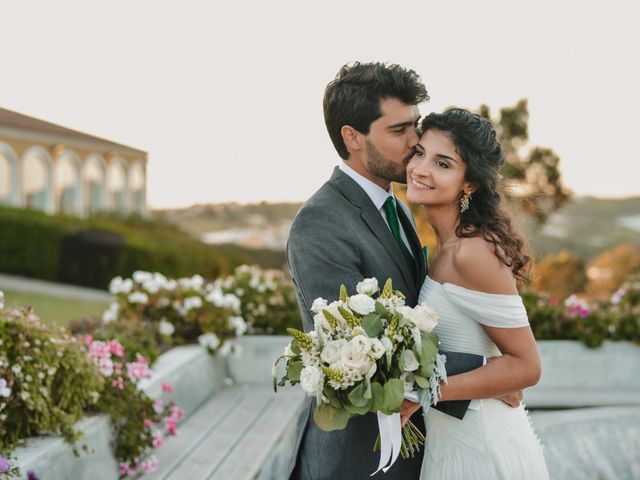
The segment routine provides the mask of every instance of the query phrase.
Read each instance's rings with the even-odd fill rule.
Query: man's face
[[[414,152],[418,139],[416,127],[420,115],[416,105],[408,105],[395,98],[382,100],[380,105],[382,116],[371,124],[369,134],[365,136],[367,151],[365,166],[371,174],[381,179],[391,182],[406,183],[406,167]]]

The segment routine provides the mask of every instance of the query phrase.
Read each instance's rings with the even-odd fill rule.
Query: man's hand
[[[519,407],[521,402],[523,398],[523,390],[516,390],[496,397],[498,399],[514,408]]]
[[[401,426],[404,427],[407,422],[414,413],[421,408],[421,404],[413,402],[409,400],[405,399],[402,404],[400,408],[401,422]]]

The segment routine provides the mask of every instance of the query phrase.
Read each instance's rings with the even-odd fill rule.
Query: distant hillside
[[[640,196],[622,199],[605,199],[589,197],[579,197],[571,200],[559,211],[552,215],[545,225],[524,227],[535,256],[540,257],[567,249],[581,256],[588,261],[601,251],[621,243],[629,243],[640,248]],[[199,205],[185,209],[155,211],[153,216],[175,224],[195,237],[202,239],[205,234],[216,231],[218,238],[229,240],[237,237],[238,241],[249,238],[259,246],[258,237],[278,233],[279,248],[283,249],[290,224],[302,204],[296,203],[262,203],[247,205],[235,204]],[[249,242],[244,246],[252,246]]]

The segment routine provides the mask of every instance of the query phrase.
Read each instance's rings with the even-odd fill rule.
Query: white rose
[[[345,367],[352,369],[363,374],[368,371],[372,362],[367,353],[361,351],[360,346],[355,344],[350,341],[342,348],[341,355],[341,359]]]
[[[386,351],[384,346],[379,339],[375,338],[371,338],[373,339],[370,339],[371,343],[371,352],[374,358],[377,359],[381,358],[385,353],[385,351]]]
[[[313,302],[311,309],[314,313],[319,314],[321,313],[322,309],[327,307],[327,300],[321,297],[317,297]]]
[[[377,279],[374,277],[372,278],[367,278],[357,284],[356,291],[360,294],[371,296],[379,291],[379,287]]]
[[[336,340],[328,341],[325,345],[321,353],[321,358],[325,363],[331,364],[337,361],[341,356],[342,350],[347,343],[346,339],[340,339]]]
[[[324,374],[320,368],[313,366],[305,366],[300,373],[300,384],[303,390],[310,396],[316,396],[323,391],[324,379]]]
[[[368,354],[371,350],[371,343],[370,339],[366,336],[362,335],[357,335],[351,339],[349,343],[351,343],[354,350],[359,353],[364,354]]]
[[[358,295],[351,296],[348,302],[349,307],[356,312],[361,315],[366,315],[375,311],[375,300],[367,295],[361,294],[356,294]]]
[[[170,336],[174,334],[175,329],[174,325],[170,322],[163,318],[159,323],[159,330],[161,334],[165,336]]]
[[[120,308],[118,303],[112,302],[114,303],[111,303],[108,309],[103,313],[102,318],[103,322],[106,324],[111,323],[116,320],[117,320],[119,312],[119,308]]]
[[[124,281],[119,275],[111,280],[109,286],[109,290],[111,294],[116,295],[120,293],[124,293],[126,294],[130,293],[133,287],[133,281],[128,278]]]
[[[402,354],[404,359],[404,371],[408,372],[412,372],[418,369],[420,365],[413,351],[411,350],[404,350]]]
[[[413,318],[412,320],[417,327],[423,332],[431,332],[438,323],[438,315],[436,311],[432,308],[426,305],[422,304],[415,307],[413,313]]]

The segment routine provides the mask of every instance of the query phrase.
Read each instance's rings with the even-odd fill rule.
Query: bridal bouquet
[[[417,391],[421,403],[426,407],[437,400],[440,379],[446,378],[443,357],[437,353],[438,338],[431,332],[437,323],[437,313],[425,304],[413,308],[406,306],[403,293],[393,290],[391,278],[387,280],[380,295],[377,278],[368,278],[356,285],[357,294],[349,297],[345,285],[340,286],[339,300],[329,304],[320,297],[313,302],[314,329],[307,333],[291,328],[287,330],[293,338],[283,355],[274,362],[273,377],[274,387],[299,384],[308,396],[315,397],[317,402],[313,418],[320,429],[327,431],[344,429],[350,417],[371,412],[377,413],[381,436],[380,440],[383,458],[393,453],[392,464],[400,452],[404,458],[415,456],[424,440],[422,433],[409,420],[400,434],[400,409],[405,393]],[[278,364],[286,360],[286,374],[278,381]],[[382,458],[379,470],[384,466]]]

